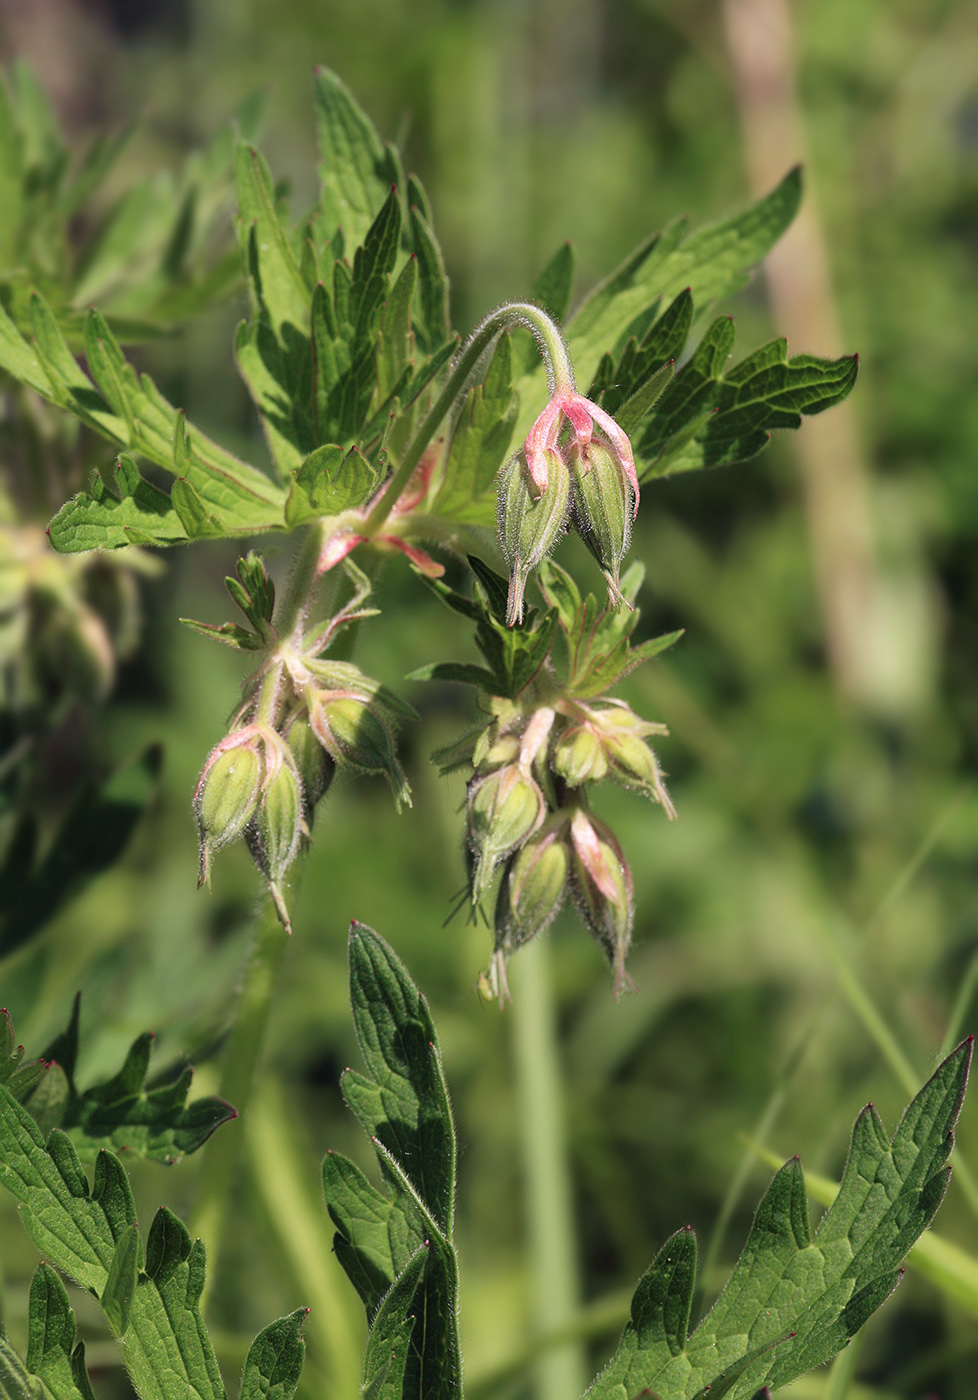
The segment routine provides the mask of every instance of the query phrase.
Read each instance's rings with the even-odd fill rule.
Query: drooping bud
[[[302,793],[299,777],[290,753],[279,765],[267,783],[253,820],[246,829],[246,839],[256,863],[273,884],[278,885],[297,853],[303,828]]]
[[[258,808],[265,771],[261,738],[253,725],[228,736],[213,749],[204,767],[194,795],[194,807],[200,837],[200,860],[198,888],[209,880],[213,853],[240,837]]]
[[[315,735],[307,717],[301,716],[292,723],[286,738],[300,776],[307,822],[311,822],[313,811],[327,791],[335,773],[335,762],[320,743]]]
[[[507,624],[512,626],[522,621],[525,586],[530,574],[550,552],[565,528],[570,498],[570,474],[564,459],[556,449],[547,447],[540,454],[546,465],[543,487],[529,475],[524,453],[517,454],[503,468],[499,476],[497,523],[500,546],[510,568],[510,584],[507,611]]]
[[[620,704],[593,711],[591,723],[600,738],[611,776],[624,786],[642,792],[652,800],[661,804],[670,820],[676,819],[677,813],[667,790],[657,756],[644,740],[651,734],[667,734],[668,730],[664,724],[643,721],[626,705]]]
[[[566,841],[566,822],[562,817],[548,822],[517,851],[508,863],[497,902],[496,919],[497,946],[512,950],[531,939],[548,926],[558,912],[566,893],[570,856]]]
[[[614,990],[617,997],[628,983],[624,965],[631,938],[633,919],[633,882],[625,857],[610,828],[582,808],[578,808],[571,819],[570,834],[573,852],[570,877],[578,911],[585,924],[607,956],[614,972]]]
[[[353,695],[331,696],[327,693],[310,690],[308,695],[309,721],[315,737],[337,764],[363,774],[381,774],[389,781],[398,809],[404,802],[411,806],[410,787],[398,761],[392,733],[369,699]]]
[[[635,498],[628,472],[619,457],[595,438],[585,446],[573,444],[569,456],[573,485],[573,517],[576,530],[601,567],[607,584],[610,604],[617,609],[624,602],[619,586],[620,566],[629,546]]]
[[[488,888],[497,863],[524,842],[542,822],[545,814],[545,801],[539,786],[517,762],[471,781],[468,790],[468,817],[470,845],[475,859],[471,882],[471,901],[476,904]]]

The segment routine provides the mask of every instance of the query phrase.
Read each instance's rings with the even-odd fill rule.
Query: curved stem
[[[575,381],[568,351],[559,327],[542,309],[530,303],[508,303],[489,314],[473,332],[455,360],[449,379],[409,445],[388,486],[367,517],[363,532],[369,538],[377,534],[408,483],[423,455],[481,357],[500,333],[512,325],[523,325],[532,332],[546,364],[551,392],[569,393],[575,390]]]

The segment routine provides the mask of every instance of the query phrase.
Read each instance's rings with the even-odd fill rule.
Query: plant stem
[[[473,332],[455,360],[449,379],[409,445],[389,484],[367,517],[363,532],[370,538],[377,534],[409,481],[423,454],[482,356],[501,332],[512,325],[525,325],[533,334],[546,363],[552,392],[573,392],[575,384],[570,358],[559,327],[542,309],[529,303],[507,303],[488,315]]]
[[[288,940],[271,898],[263,904],[245,970],[234,1021],[225,1049],[219,1094],[235,1107],[240,1115],[246,1113],[264,1040],[274,992]],[[232,1180],[242,1144],[242,1126],[235,1124],[217,1133],[205,1151],[191,1223],[191,1233],[202,1238],[211,1261],[201,1302],[202,1311],[213,1282],[231,1196]]]
[[[549,967],[549,945],[539,937],[521,950],[518,966],[519,978],[513,1013],[527,1225],[530,1251],[532,1326],[537,1337],[560,1331],[574,1322],[580,1306],[570,1181],[567,1164],[556,1028]],[[565,1342],[535,1357],[533,1368],[536,1400],[566,1400],[583,1392],[586,1377],[583,1350],[579,1337],[569,1336]]]

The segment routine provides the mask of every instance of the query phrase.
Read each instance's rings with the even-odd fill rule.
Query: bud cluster
[[[546,557],[571,522],[603,570],[612,607],[619,608],[623,600],[619,585],[620,566],[629,546],[632,520],[638,509],[639,486],[629,437],[606,411],[573,390],[557,391],[532,427],[520,452],[500,472],[497,501],[497,527],[500,546],[511,570],[507,616],[510,627],[522,621],[524,592],[528,577]],[[565,443],[560,438],[566,424],[570,435]]]
[[[210,752],[193,797],[200,842],[199,886],[210,880],[213,853],[243,837],[268,886],[284,926],[290,927],[282,890],[283,878],[309,834],[313,813],[339,767],[358,774],[380,774],[390,783],[397,805],[410,802],[410,790],[396,754],[394,733],[399,720],[414,713],[385,688],[348,662],[328,660],[314,654],[322,637],[306,650],[281,645],[255,678],[252,697],[239,712],[228,733]]]
[[[670,820],[676,816],[659,763],[646,738],[667,733],[664,725],[642,721],[625,703],[613,700],[587,703],[565,697],[528,709],[498,697],[491,702],[493,719],[476,740],[472,752],[473,773],[467,788],[467,830],[471,859],[469,891],[473,907],[487,894],[499,865],[504,866],[495,911],[495,948],[488,976],[489,986],[502,1003],[509,999],[506,971],[509,956],[550,924],[569,893],[581,919],[604,952],[613,970],[616,995],[626,986],[625,960],[631,939],[633,916],[633,881],[623,852],[611,829],[591,812],[585,788],[607,778],[642,793],[663,807]]]

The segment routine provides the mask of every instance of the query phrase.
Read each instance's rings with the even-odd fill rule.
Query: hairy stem
[[[455,360],[448,381],[410,443],[388,486],[367,517],[363,532],[370,538],[377,534],[410,480],[423,455],[482,356],[501,332],[511,326],[523,325],[532,332],[547,366],[551,392],[572,392],[575,387],[574,375],[566,345],[559,327],[542,309],[530,303],[515,302],[506,304],[488,315],[473,332]]]

